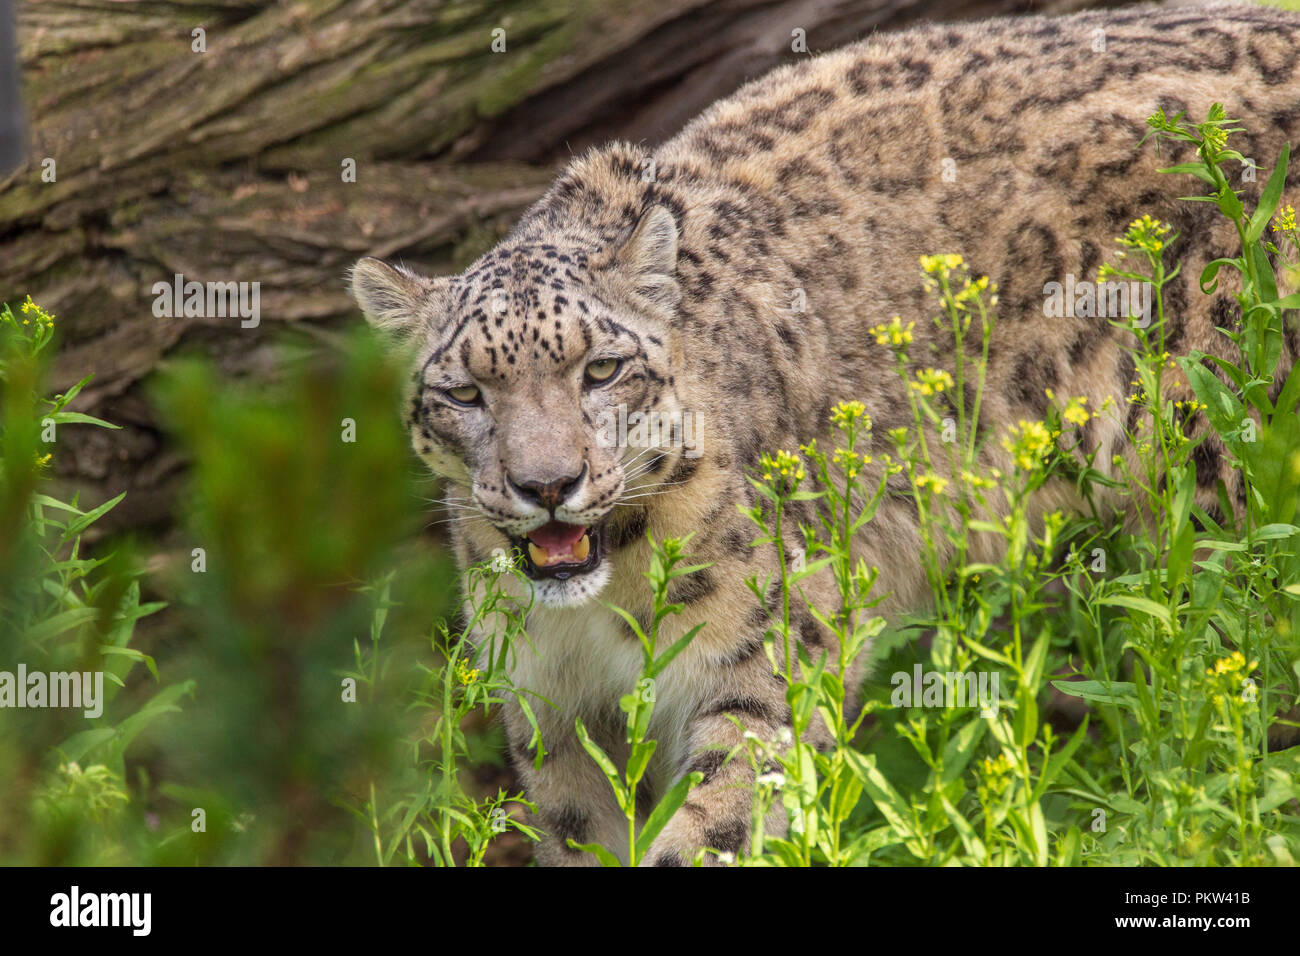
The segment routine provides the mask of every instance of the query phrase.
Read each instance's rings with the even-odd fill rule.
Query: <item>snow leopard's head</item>
[[[642,510],[683,455],[694,456],[675,386],[676,355],[672,316],[680,297],[676,278],[677,228],[671,213],[656,205],[630,220],[620,234],[513,234],[458,276],[430,279],[367,257],[352,270],[352,292],[372,325],[395,336],[415,353],[406,414],[415,450],[430,468],[450,482],[447,506],[471,560],[500,548],[517,549],[539,600],[550,607],[580,604],[598,593],[610,577],[609,563],[628,523]]]

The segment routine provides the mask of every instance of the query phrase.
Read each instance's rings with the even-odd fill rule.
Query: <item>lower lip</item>
[[[542,550],[530,541],[528,547],[529,555],[536,567],[547,567],[566,564],[581,564],[588,559],[592,543],[589,531],[577,542],[573,549],[573,561],[555,562],[548,565],[538,560],[538,554]]]
[[[521,544],[527,560],[526,571],[529,577],[536,580],[548,578],[563,581],[592,570],[599,564],[601,559],[600,548],[599,529],[593,525],[586,534],[588,551],[584,561],[555,565],[540,565],[533,560],[529,550],[532,546],[526,537]]]

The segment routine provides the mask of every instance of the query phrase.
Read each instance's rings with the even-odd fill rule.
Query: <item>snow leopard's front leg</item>
[[[720,863],[719,854],[739,855],[748,848],[752,814],[755,776],[745,745],[746,730],[767,741],[776,741],[789,731],[792,716],[785,700],[786,681],[773,674],[759,641],[756,649],[742,665],[732,669],[733,679],[723,684],[687,725],[687,760],[681,772],[699,771],[704,777],[654,841],[643,860],[643,866],[690,866],[701,847],[716,851],[705,853],[703,860],[707,866]],[[779,799],[764,823],[767,836],[785,836],[785,814]]]
[[[535,760],[535,752],[527,748],[533,732],[517,704],[509,703],[503,709],[511,761],[524,789],[526,797],[536,805],[542,837],[536,851],[537,864],[543,866],[599,866],[596,855],[569,848],[569,838],[580,844],[598,843],[616,851],[627,843],[627,823],[601,770],[582,747],[570,722],[544,718],[543,737],[547,751],[539,768]]]

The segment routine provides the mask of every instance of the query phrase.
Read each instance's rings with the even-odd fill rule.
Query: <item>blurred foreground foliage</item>
[[[415,706],[437,674],[431,624],[453,609],[454,568],[413,541],[423,506],[408,475],[406,441],[394,408],[401,373],[368,337],[350,339],[329,356],[287,354],[276,384],[231,384],[200,360],[183,361],[158,376],[153,397],[177,444],[191,460],[189,491],[182,499],[185,551],[160,572],[172,605],[141,601],[142,569],[132,542],[117,542],[87,558],[80,535],[119,498],[89,511],[49,496],[45,474],[61,428],[113,426],[64,410],[81,386],[51,400],[43,397],[44,352],[54,337],[54,320],[29,301],[21,312],[0,315],[3,391],[0,438],[0,672],[104,671],[105,706],[97,718],[78,708],[0,709],[0,863],[38,864],[320,864],[374,861],[369,814],[375,795],[428,787],[428,757],[418,740],[427,711]],[[153,614],[159,627],[135,627]]]

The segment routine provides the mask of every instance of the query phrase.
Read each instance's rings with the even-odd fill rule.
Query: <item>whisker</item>
[[[680,485],[687,483],[686,479],[672,481],[666,481],[654,483],[633,487],[626,487],[625,491],[641,491],[664,487],[670,487]]]
[[[666,454],[672,446],[650,446],[631,458],[621,463],[625,471],[636,471],[641,472],[658,467],[660,462],[658,456],[642,462],[642,458],[648,455],[662,456]]]
[[[625,469],[636,463],[644,457],[652,453],[661,450],[656,446],[648,446],[630,457],[621,462]]]
[[[646,463],[635,469],[631,469],[625,473],[625,481],[633,480],[655,470],[658,466],[658,463]]]
[[[459,522],[465,522],[477,520],[488,521],[483,515],[463,515],[442,518],[429,523],[425,527],[427,529]]]
[[[662,489],[653,491],[621,496],[619,501],[631,501],[640,498],[657,496],[669,493],[669,489]]]
[[[625,482],[631,481],[657,469],[660,464],[657,462],[649,462],[638,468],[630,471],[625,474]]]

